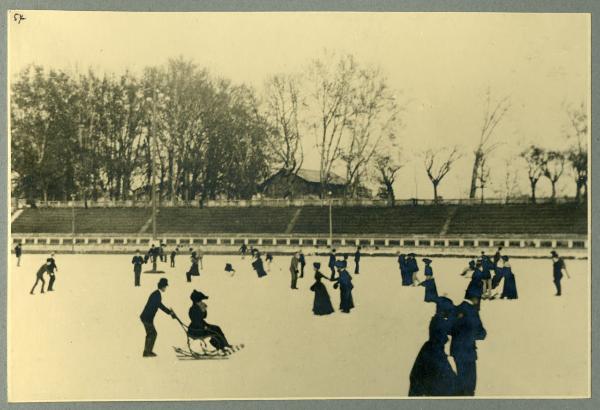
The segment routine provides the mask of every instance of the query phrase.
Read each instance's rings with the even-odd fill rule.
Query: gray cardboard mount
[[[3,137],[0,146],[1,175],[0,182],[2,245],[7,250],[8,220],[8,182],[7,109],[6,66],[7,58],[7,11],[15,9],[134,11],[339,11],[449,12],[592,13],[592,85],[598,78],[599,49],[595,45],[600,25],[600,2],[591,0],[471,0],[351,1],[282,1],[264,0],[260,1],[226,0],[199,1],[185,0],[172,1],[166,0],[118,0],[90,1],[64,0],[60,1],[2,1],[2,15],[0,26],[2,42],[0,46],[0,76],[3,80],[0,86],[0,127]],[[332,410],[377,409],[435,409],[439,408],[458,409],[495,408],[528,409],[586,409],[599,408],[600,404],[595,395],[598,391],[598,349],[592,349],[592,399],[557,400],[535,399],[410,400],[365,400],[235,401],[175,402],[87,402],[7,404],[6,365],[7,253],[0,251],[0,264],[2,268],[0,276],[0,297],[1,331],[0,364],[3,374],[0,390],[0,409],[130,409],[173,409],[204,408],[228,410],[239,409],[300,409],[311,408]],[[598,299],[600,295],[600,284],[596,274],[595,258],[592,257],[592,346],[598,346]],[[596,122],[592,121],[592,164],[599,157],[598,132]],[[595,208],[592,204],[591,218],[592,256],[598,249]],[[598,94],[592,87],[592,119],[596,118],[598,111]],[[592,166],[591,192],[593,204],[597,192],[595,170]]]

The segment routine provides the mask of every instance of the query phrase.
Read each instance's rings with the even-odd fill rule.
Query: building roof
[[[297,174],[301,178],[309,182],[316,183],[320,183],[320,171],[318,170],[300,169]],[[330,175],[330,179],[329,184],[338,185],[342,185],[346,184],[346,180],[338,175],[332,172]]]

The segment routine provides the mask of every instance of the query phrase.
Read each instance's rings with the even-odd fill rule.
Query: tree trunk
[[[434,202],[438,203],[438,195],[437,188],[438,184],[434,182],[432,182],[434,193]]]
[[[551,180],[551,186],[552,190],[551,193],[551,197],[552,201],[554,201],[556,197],[556,180]]]
[[[479,149],[475,153],[475,157],[472,170],[472,175],[470,188],[469,197],[470,199],[474,199],[476,195],[477,185],[477,181],[478,171],[482,157],[482,153]]]
[[[531,202],[535,204],[536,202],[536,187],[537,181],[531,180],[530,178],[531,192]]]

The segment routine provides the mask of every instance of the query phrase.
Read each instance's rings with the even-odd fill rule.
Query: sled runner
[[[183,330],[185,331],[187,339],[187,350],[179,347],[173,346],[176,356],[180,360],[211,360],[228,359],[231,355],[240,350],[245,346],[243,344],[233,345],[222,350],[214,348],[210,342],[211,339],[220,336],[208,332],[203,335],[198,337],[190,336],[187,326],[174,314],[174,318],[178,321]]]

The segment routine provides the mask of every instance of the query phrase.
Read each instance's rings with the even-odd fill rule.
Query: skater
[[[330,297],[325,286],[322,282],[322,279],[331,280],[321,273],[320,270],[321,264],[318,262],[314,262],[313,266],[315,273],[315,281],[309,289],[314,292],[313,311],[314,315],[322,316],[331,314],[334,310],[331,302]]]
[[[503,272],[504,262],[503,260],[504,256],[501,256],[500,260],[494,264],[494,275],[492,278],[491,284],[491,288],[492,290],[496,289],[502,280],[503,278]]]
[[[265,262],[266,260],[267,266],[267,272],[270,272],[271,264],[273,260],[273,255],[270,253],[266,253]]]
[[[191,277],[194,276],[200,276],[200,272],[198,267],[199,261],[198,255],[197,255],[196,251],[192,251],[190,258],[191,264],[190,268],[186,274],[187,282],[191,282]]]
[[[55,270],[58,271],[58,266],[57,268],[56,262],[54,258],[55,254],[53,251],[50,256],[51,257],[47,259],[47,262],[49,262],[48,269],[47,271],[49,275],[49,282],[47,290],[50,291],[54,291],[53,287],[55,280]]]
[[[302,250],[300,250],[299,256],[300,272],[300,276],[298,277],[303,278],[304,276],[304,271],[306,263],[305,256]]]
[[[501,252],[503,248],[502,246],[499,246],[495,254],[494,253],[493,262],[494,266],[497,267],[502,258],[502,256]]]
[[[355,265],[355,269],[354,273],[357,274],[359,274],[359,267],[361,255],[361,246],[357,246],[354,256]]]
[[[563,271],[567,276],[570,280],[570,276],[566,268],[564,260],[560,258],[556,251],[552,250],[551,253],[553,265],[553,271],[554,283],[557,291],[556,296],[561,296],[562,292],[561,284],[561,280],[563,276]]]
[[[410,286],[411,282],[410,281],[410,275],[407,270],[408,268],[407,263],[407,259],[405,254],[400,254],[398,258],[398,262],[401,275],[402,282],[402,286]]]
[[[461,276],[469,277],[473,277],[472,276],[476,268],[476,263],[474,259],[470,260],[467,267],[465,268],[461,274]]]
[[[245,243],[242,243],[241,248],[240,246],[239,251],[242,257],[242,259],[244,259],[246,255],[247,249],[247,247]]]
[[[38,282],[41,282],[41,293],[44,293],[45,280],[44,279],[43,274],[48,271],[50,263],[50,262],[46,261],[46,263],[41,266],[38,270],[36,274],[36,280],[30,292],[31,295],[33,295]]]
[[[145,344],[144,345],[143,357],[153,357],[158,356],[152,351],[157,337],[157,332],[153,322],[158,309],[159,309],[175,318],[175,314],[172,309],[168,308],[162,304],[162,300],[161,293],[165,292],[168,285],[168,280],[165,278],[161,278],[158,282],[157,289],[151,293],[143,310],[140,317],[146,332]]]
[[[352,278],[346,269],[347,264],[343,261],[338,261],[335,265],[338,270],[338,277],[333,285],[336,290],[339,286],[340,292],[340,310],[344,313],[349,313],[352,308],[354,308],[354,304],[352,294],[353,285],[352,284]]]
[[[138,287],[140,286],[140,282],[141,272],[142,266],[141,265],[145,263],[145,261],[141,254],[139,250],[136,250],[136,255],[132,258],[132,262],[131,262],[134,266],[134,286]]]
[[[331,275],[330,278],[332,281],[335,277],[336,254],[336,249],[332,249],[329,255],[328,267],[329,267],[331,271]]]
[[[450,349],[450,354],[454,359],[456,365],[457,375],[457,395],[462,396],[474,396],[476,385],[476,362],[477,358],[476,347],[476,340],[485,340],[487,333],[483,326],[478,312],[479,310],[480,299],[476,297],[467,297],[456,309],[456,320],[450,333],[452,337]]]
[[[457,391],[457,377],[452,368],[445,352],[444,347],[448,341],[448,335],[452,328],[455,318],[455,307],[451,300],[445,297],[440,297],[436,302],[436,312],[429,323],[429,339],[422,347],[418,354],[410,374],[409,396],[454,396]]]
[[[501,299],[518,299],[518,295],[515,277],[512,271],[508,256],[502,256],[503,263],[502,274],[504,281],[504,285],[503,290],[501,295]]]
[[[267,272],[265,271],[262,259],[260,252],[259,253],[257,249],[254,254],[254,259],[256,259],[252,262],[252,266],[256,272],[258,277],[261,278],[267,275]]]
[[[408,276],[407,280],[410,280],[410,284],[413,286],[417,286],[419,282],[418,279],[417,273],[419,270],[418,264],[416,260],[416,254],[412,253],[410,253],[409,255],[408,253],[407,266],[407,272]]]
[[[15,248],[15,255],[17,259],[17,267],[19,267],[22,253],[22,248],[21,243],[18,243]]]
[[[224,269],[226,273],[227,272],[230,273],[230,276],[234,276],[235,272],[236,272],[232,265],[233,264],[227,263],[226,264]]]
[[[150,249],[148,252],[149,259],[150,257],[153,265],[152,271],[156,271],[157,269],[157,259],[159,252],[158,248],[153,244],[152,244]]]
[[[436,302],[438,299],[438,294],[436,285],[435,280],[433,277],[433,271],[430,265],[432,261],[427,258],[422,259],[425,264],[424,272],[425,276],[425,280],[418,285],[425,287],[425,293],[424,302]]]
[[[290,264],[291,282],[291,289],[298,289],[297,286],[298,271],[299,257],[299,252],[295,252],[292,256]]]
[[[179,247],[176,247],[170,254],[170,267],[175,267],[175,259],[177,255],[179,252]]]
[[[483,294],[483,272],[481,266],[481,262],[482,261],[478,260],[475,265],[475,269],[471,277],[471,280],[468,285],[465,298],[470,298],[472,297],[477,298],[481,298]]]
[[[494,265],[488,256],[482,254],[482,269],[483,275],[482,273],[483,287],[483,298],[491,298],[492,294],[492,280],[491,271],[494,270]]]
[[[159,254],[160,261],[162,262],[166,262],[166,244],[164,243],[160,243],[160,246],[158,250]]]
[[[223,332],[219,326],[210,324],[205,321],[207,314],[207,306],[203,301],[209,298],[208,296],[194,289],[190,297],[192,304],[188,312],[191,322],[188,328],[188,335],[192,338],[199,338],[207,336],[211,336],[210,341],[211,345],[216,349],[228,353],[232,353],[232,348]]]

